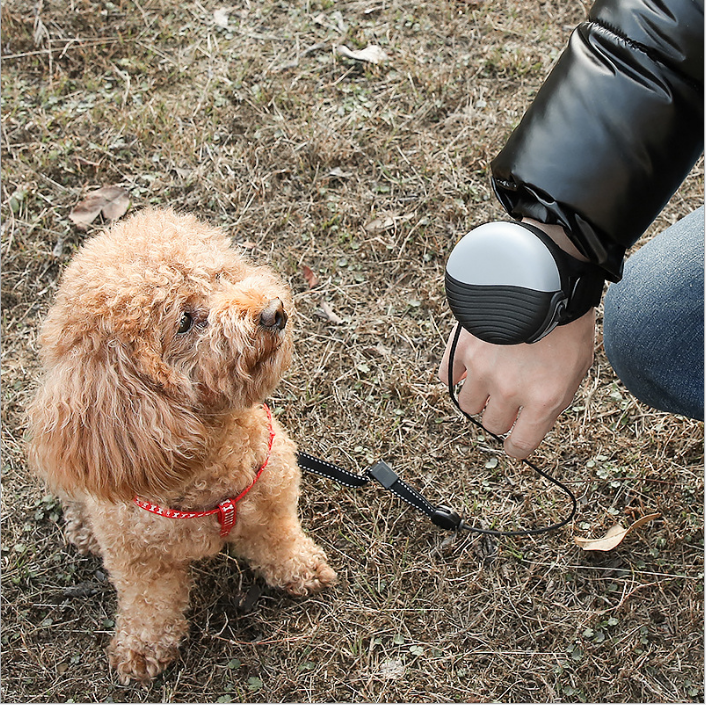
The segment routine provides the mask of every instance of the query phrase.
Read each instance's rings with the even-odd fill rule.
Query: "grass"
[[[443,292],[443,268],[451,246],[471,226],[502,216],[489,188],[488,164],[519,119],[586,7],[582,2],[521,0],[338,2],[253,1],[231,5],[226,28],[213,20],[221,2],[6,0],[2,7],[2,338],[2,702],[474,702],[703,702],[703,424],[651,410],[637,403],[616,380],[598,344],[596,361],[575,400],[536,454],[535,461],[568,482],[581,501],[574,527],[536,538],[497,539],[443,533],[374,487],[356,493],[307,476],[301,507],[303,522],[327,551],[342,580],[337,589],[301,602],[269,590],[244,566],[226,554],[196,567],[190,632],[178,660],[149,688],[119,686],[102,653],[112,634],[115,594],[98,559],[80,556],[63,542],[61,508],[27,472],[23,449],[23,410],[37,382],[36,333],[66,263],[88,235],[72,226],[67,214],[88,190],[117,183],[129,190],[134,208],[167,203],[223,226],[254,260],[269,262],[291,282],[299,311],[297,359],[271,403],[302,449],[359,471],[381,456],[434,501],[451,503],[476,523],[510,528],[555,519],[566,511],[564,497],[503,456],[494,443],[460,421],[435,373],[451,323]],[[656,510],[663,515],[606,556],[586,554],[573,544],[573,535],[599,536],[616,521],[627,522]],[[690,211],[703,200],[703,164],[697,166],[647,236]],[[391,58],[379,66],[356,64],[333,54],[337,43],[356,49],[379,43]],[[316,274],[320,285],[310,290],[304,267]]]

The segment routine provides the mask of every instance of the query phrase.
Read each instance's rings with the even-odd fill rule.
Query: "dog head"
[[[70,494],[76,490],[114,501],[131,499],[136,493],[157,499],[182,485],[208,452],[214,429],[223,414],[250,408],[269,395],[291,361],[292,343],[291,327],[292,301],[289,290],[269,269],[249,264],[231,248],[223,232],[169,210],[145,210],[87,242],[65,271],[56,299],[39,336],[46,377],[29,411],[31,462],[53,485]]]

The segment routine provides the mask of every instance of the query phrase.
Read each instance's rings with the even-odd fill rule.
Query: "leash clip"
[[[440,504],[434,511],[430,518],[433,523],[443,529],[450,530],[459,530],[463,526],[463,521],[459,514],[450,508]]]
[[[464,522],[458,513],[444,505],[434,506],[415,490],[406,483],[383,461],[379,461],[367,470],[367,474],[375,479],[386,489],[391,491],[403,500],[428,516],[435,525],[446,530],[458,530],[464,527]]]
[[[384,461],[380,460],[366,471],[368,475],[372,477],[380,483],[384,488],[389,490],[398,480],[399,476]]]

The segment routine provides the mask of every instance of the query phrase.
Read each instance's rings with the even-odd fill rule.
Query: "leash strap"
[[[573,520],[577,507],[576,497],[567,486],[526,459],[522,461],[538,474],[561,489],[571,499],[572,507],[569,514],[562,520],[547,526],[538,528],[507,531],[484,529],[467,524],[456,511],[445,505],[433,505],[419,492],[403,480],[382,460],[367,469],[364,475],[357,475],[349,472],[338,466],[305,453],[299,452],[298,457],[298,464],[304,470],[352,488],[358,488],[367,485],[372,478],[405,502],[430,518],[433,523],[443,529],[459,531],[466,530],[481,534],[506,537],[534,535],[545,533],[562,527]],[[485,433],[502,443],[502,438],[484,428],[481,423],[462,410],[455,393],[452,375],[454,357],[462,326],[457,325],[454,334],[450,351],[448,383],[449,393],[454,404],[462,414]]]
[[[380,485],[417,510],[429,517],[433,523],[442,528],[457,530],[465,527],[459,515],[448,507],[442,505],[434,506],[419,492],[403,480],[382,459],[366,470],[364,475],[356,475],[338,466],[305,453],[299,452],[298,457],[298,463],[301,469],[352,488],[359,488],[368,484],[374,478]]]
[[[369,483],[370,477],[353,474],[338,466],[302,452],[298,452],[298,463],[301,468],[307,471],[328,479],[332,479],[340,484],[353,488],[358,488],[364,486]]]

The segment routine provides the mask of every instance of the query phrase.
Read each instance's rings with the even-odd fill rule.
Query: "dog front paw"
[[[327,587],[335,585],[337,578],[335,571],[331,568],[322,556],[316,562],[302,567],[302,571],[297,575],[292,577],[285,585],[285,590],[291,594],[297,596],[305,596],[319,591]]]
[[[116,635],[113,639],[109,648],[110,665],[116,671],[121,684],[128,685],[131,679],[142,684],[147,684],[167,667],[176,658],[178,650],[175,644],[164,646],[144,643],[135,637],[127,635]]]

